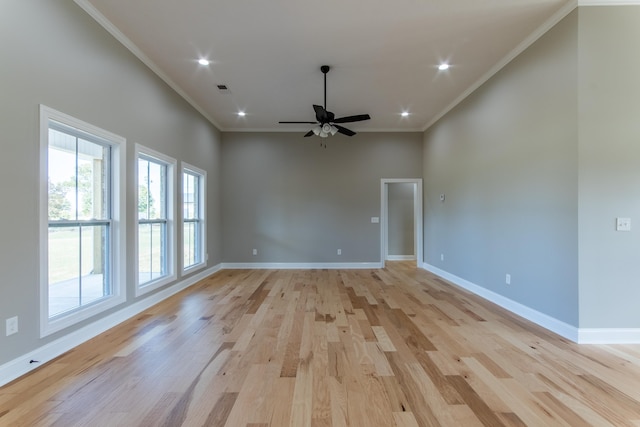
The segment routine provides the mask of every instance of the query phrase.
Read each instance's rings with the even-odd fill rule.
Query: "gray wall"
[[[577,47],[577,15],[574,11],[424,134],[424,224],[425,262],[569,324],[578,327],[578,232]],[[511,274],[511,285],[505,285],[505,274]],[[441,192],[447,196],[443,203],[439,198]]]
[[[579,226],[580,326],[586,328],[640,328],[640,108],[640,56],[637,51],[640,38],[640,6],[617,7],[583,7],[579,9],[579,112],[580,116],[579,137]],[[615,217],[628,217],[632,219],[632,232],[615,232]]]
[[[350,138],[340,135],[327,139],[327,148],[320,148],[318,138],[303,138],[303,133],[223,133],[222,183],[223,231],[224,262],[380,262],[380,224],[371,224],[371,217],[380,215],[380,187],[382,178],[421,178],[422,133],[360,133]],[[252,256],[252,248],[258,249],[258,256]],[[342,249],[342,255],[337,255],[337,249]]]
[[[388,183],[388,239],[387,243],[388,251],[388,255],[395,256],[415,256],[414,208],[414,192],[415,184],[411,183]]]
[[[220,134],[216,129],[70,0],[3,0],[0,21],[0,128],[2,132],[2,154],[0,158],[0,237],[0,325],[0,364],[36,348],[75,328],[39,340],[39,282],[38,189],[39,167],[38,161],[39,139],[38,104],[43,104],[127,138],[127,153],[128,205],[135,206],[133,177],[134,168],[133,149],[136,142],[208,171],[208,240],[209,267],[221,262],[219,197],[220,171]],[[135,209],[130,209],[127,218],[129,229],[126,248],[129,259],[133,259]],[[20,332],[7,338],[4,333],[4,318],[19,316]],[[128,288],[128,305],[133,301],[133,263],[127,266]]]

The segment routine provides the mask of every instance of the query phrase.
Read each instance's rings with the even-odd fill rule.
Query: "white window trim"
[[[120,136],[40,104],[40,156],[39,204],[40,214],[39,238],[40,246],[39,254],[40,276],[40,337],[45,337],[126,302],[126,221],[125,203],[126,195],[126,139]],[[111,142],[112,162],[111,180],[112,238],[111,245],[112,295],[92,304],[69,313],[57,316],[53,319],[49,319],[48,266],[48,231],[49,227],[48,214],[48,165],[49,121],[57,121]]]
[[[200,212],[201,224],[200,231],[201,247],[200,262],[186,267],[184,265],[184,237],[182,234],[181,253],[180,261],[182,268],[183,275],[197,271],[206,267],[208,260],[206,235],[207,235],[206,207],[207,203],[206,194],[207,171],[203,170],[185,162],[181,162],[181,191],[180,189],[181,235],[184,231],[184,220],[183,179],[185,172],[190,172],[200,176],[199,194],[200,200]]]
[[[134,249],[135,249],[134,275],[135,279],[135,296],[140,296],[173,282],[177,279],[176,268],[176,261],[177,255],[176,246],[177,238],[175,222],[176,215],[175,213],[176,205],[175,201],[176,195],[176,177],[177,161],[174,159],[159,152],[136,143],[134,160],[135,166],[135,196],[134,200],[136,224]],[[167,275],[150,282],[146,282],[142,286],[139,282],[139,270],[138,255],[139,251],[138,232],[138,190],[139,186],[138,181],[138,160],[141,155],[152,158],[167,165],[167,204],[166,208],[167,240]]]

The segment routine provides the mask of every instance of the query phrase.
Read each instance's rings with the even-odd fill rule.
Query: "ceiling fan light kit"
[[[329,65],[323,65],[320,69],[324,76],[324,106],[312,105],[316,114],[316,122],[308,121],[280,121],[279,124],[310,124],[315,125],[311,130],[304,135],[305,138],[314,135],[324,138],[340,133],[347,136],[352,136],[357,133],[340,125],[344,123],[349,123],[366,120],[370,120],[369,114],[363,114],[338,118],[336,120],[334,113],[326,110],[326,76],[330,69]]]
[[[322,138],[326,138],[326,137],[335,135],[338,131],[338,129],[334,126],[333,126],[328,123],[326,123],[321,126],[319,125],[314,126],[312,129],[313,134]]]

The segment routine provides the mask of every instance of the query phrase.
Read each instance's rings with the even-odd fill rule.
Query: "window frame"
[[[180,193],[181,215],[181,221],[182,225],[181,230],[182,237],[181,248],[181,255],[180,259],[183,275],[188,274],[206,267],[208,260],[207,250],[206,231],[207,227],[206,220],[206,192],[207,172],[203,170],[185,162],[181,162],[181,189]],[[186,219],[184,215],[184,177],[186,173],[197,177],[199,182],[198,195],[199,199],[198,212],[199,216],[198,220]],[[184,226],[186,222],[198,222],[200,226],[198,232],[198,236],[199,242],[196,243],[200,257],[200,261],[189,266],[185,266],[184,258]]]
[[[123,303],[126,301],[126,220],[125,204],[126,192],[126,175],[125,171],[126,159],[126,139],[120,136],[41,104],[39,108],[40,145],[39,160],[39,211],[40,216],[39,233],[39,247],[40,327],[40,338],[44,337],[76,324]],[[49,228],[50,228],[48,207],[49,203],[49,172],[48,168],[49,132],[51,121],[74,130],[77,136],[83,134],[110,147],[109,176],[109,193],[110,211],[107,219],[93,220],[56,221],[60,226],[73,224],[92,225],[108,224],[109,236],[106,252],[106,261],[109,271],[104,273],[109,275],[111,294],[72,310],[49,317]]]
[[[177,240],[175,222],[176,174],[177,164],[176,160],[157,151],[136,143],[134,160],[135,166],[135,182],[134,186],[135,200],[134,206],[135,214],[135,243],[134,247],[135,253],[134,271],[135,285],[135,295],[140,296],[166,285],[177,279],[176,268],[176,244]],[[165,200],[166,204],[164,208],[166,217],[162,220],[139,220],[138,215],[139,191],[139,158],[166,166]],[[156,224],[163,223],[166,229],[165,260],[166,274],[154,280],[140,283],[139,270],[139,224]]]

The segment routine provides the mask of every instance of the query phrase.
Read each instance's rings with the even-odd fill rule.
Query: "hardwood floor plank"
[[[222,397],[216,403],[203,425],[214,427],[221,427],[225,425],[229,415],[238,397],[238,393],[223,393]]]
[[[419,425],[412,413],[408,412],[394,412],[393,414],[396,427],[419,427]]]
[[[333,427],[346,427],[351,425],[350,422],[349,413],[347,405],[347,396],[345,384],[343,382],[342,378],[329,377],[328,381],[329,385],[329,389],[331,406],[331,419]]]
[[[290,427],[311,427],[313,404],[313,371],[309,360],[302,360],[299,367],[295,380],[295,384],[291,407]]]
[[[449,376],[447,378],[449,382],[454,388],[485,427],[495,427],[504,425],[497,416],[487,405],[483,400],[469,385],[462,376]]]
[[[420,426],[440,426],[441,424],[433,412],[428,400],[429,397],[424,394],[419,384],[414,379],[411,371],[406,364],[401,358],[400,353],[387,353],[389,363],[393,370],[398,382],[401,386],[406,397],[410,408]]]
[[[269,426],[286,426],[290,425],[291,407],[295,385],[295,378],[284,378],[278,377],[273,380],[272,389],[268,403],[267,403],[271,413],[269,420]]]
[[[313,375],[312,394],[313,392],[312,405],[312,426],[331,426],[331,406],[329,386],[329,357],[327,337],[327,323],[323,321],[313,323],[313,344],[312,353],[313,361],[312,365]]]
[[[172,426],[330,427],[479,426],[640,426],[640,345],[582,346],[567,341],[406,262],[389,262],[384,270],[224,270],[213,275],[0,389],[0,426]]]
[[[549,392],[535,392],[536,397],[555,413],[565,420],[569,425],[573,426],[588,425],[588,422],[578,414],[566,406]]]
[[[383,376],[381,379],[387,399],[391,407],[392,413],[411,412],[411,407],[403,388],[399,383],[397,378],[394,376]]]

